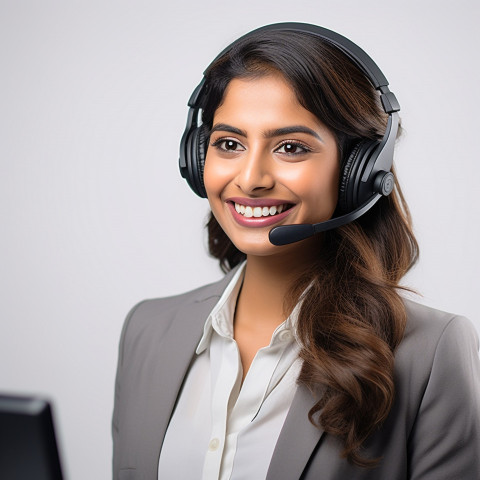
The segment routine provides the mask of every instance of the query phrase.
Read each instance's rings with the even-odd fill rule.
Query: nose
[[[246,194],[253,195],[272,189],[275,184],[271,160],[266,152],[250,150],[243,158],[239,166],[240,168],[236,177],[235,182],[240,189]]]

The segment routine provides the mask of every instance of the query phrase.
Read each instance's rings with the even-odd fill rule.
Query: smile
[[[296,210],[297,205],[289,202],[284,199],[280,199],[229,197],[225,202],[235,222],[242,227],[253,228],[260,228],[273,226],[282,222]]]
[[[247,218],[256,218],[274,216],[281,213],[291,207],[291,205],[287,204],[274,205],[270,206],[254,206],[254,207],[237,203],[238,202],[234,202],[236,212]]]

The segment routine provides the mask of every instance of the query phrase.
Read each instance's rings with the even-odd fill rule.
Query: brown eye
[[[294,144],[293,144],[288,143],[283,146],[285,153],[297,153],[298,146]]]
[[[231,139],[220,139],[212,143],[212,146],[224,152],[237,152],[245,150],[245,149],[238,141]]]
[[[234,151],[238,149],[238,142],[231,140],[225,140],[224,143],[224,149],[227,150]]]
[[[307,147],[297,143],[289,142],[285,142],[277,148],[276,152],[279,153],[290,155],[297,155],[305,153],[309,151],[310,151]]]

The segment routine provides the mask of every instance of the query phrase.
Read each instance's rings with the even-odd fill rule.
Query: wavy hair
[[[301,344],[302,369],[298,381],[317,395],[317,402],[309,413],[310,421],[343,441],[342,456],[362,467],[374,466],[377,460],[363,457],[362,444],[386,419],[394,400],[394,352],[403,337],[406,321],[405,306],[398,292],[400,280],[418,259],[418,245],[413,233],[408,207],[397,182],[392,195],[380,199],[372,209],[354,222],[318,236],[318,254],[307,271],[303,272],[291,286],[284,310],[289,312],[306,289],[298,319],[297,334]],[[342,52],[319,37],[306,33],[287,31],[268,31],[250,35],[239,41],[225,54],[211,65],[206,73],[206,91],[203,101],[203,123],[207,129],[211,128],[215,111],[221,105],[227,85],[234,78],[257,78],[273,72],[280,72],[294,90],[300,104],[319,118],[336,136],[342,162],[354,143],[362,139],[382,139],[388,117],[380,107],[378,94],[358,67]],[[209,251],[220,263],[222,270],[228,271],[244,259],[245,255],[236,248],[211,213],[207,226]]]

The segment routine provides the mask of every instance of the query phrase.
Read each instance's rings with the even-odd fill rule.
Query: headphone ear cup
[[[206,151],[206,128],[202,125],[191,132],[188,139],[187,147],[188,151],[187,160],[187,181],[194,192],[201,197],[206,198],[207,196],[203,180],[203,175]]]
[[[341,176],[339,187],[339,198],[338,202],[340,208],[343,213],[347,213],[352,211],[363,203],[366,199],[360,198],[359,191],[361,178],[364,170],[372,153],[379,144],[379,142],[374,140],[362,140],[355,144],[343,166]]]
[[[357,161],[359,152],[363,143],[366,142],[360,141],[355,144],[343,165],[341,175],[339,186],[339,197],[338,202],[341,212],[344,213],[351,211],[351,203],[350,192],[353,191],[352,185],[352,175],[355,165],[359,166]],[[355,178],[354,174],[353,178]]]
[[[201,187],[201,196],[206,199],[207,195],[204,183],[204,172],[205,162],[207,147],[207,128],[203,125],[198,128],[197,133],[197,153],[196,157],[197,161],[197,170],[199,179],[199,183]]]

